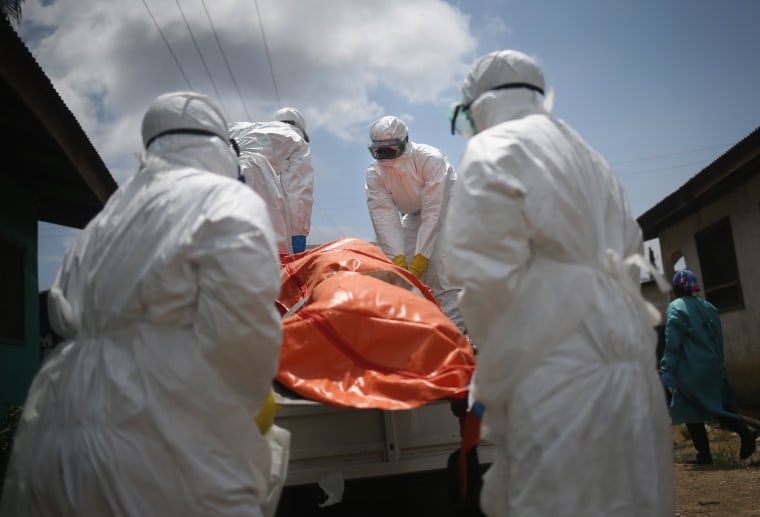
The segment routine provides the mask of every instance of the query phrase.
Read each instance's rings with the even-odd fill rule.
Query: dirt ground
[[[684,463],[696,454],[685,426],[672,426],[676,483],[676,516],[683,517],[700,516],[718,516],[723,517],[746,516],[760,516],[760,448],[747,460],[738,460],[740,441],[736,434],[708,426],[713,462],[712,466],[695,466]]]
[[[723,517],[760,516],[760,442],[756,452],[747,460],[738,460],[740,441],[738,435],[707,425],[714,465],[708,466],[693,466],[685,462],[696,454],[685,426],[672,426],[676,488],[676,517],[710,516]],[[324,493],[316,484],[286,487],[281,497],[276,517],[330,517],[422,516],[435,515],[436,517],[455,515],[445,495],[449,480],[445,471],[418,473],[386,478],[375,478],[363,480],[348,480],[342,503],[322,508],[317,505],[325,499]]]

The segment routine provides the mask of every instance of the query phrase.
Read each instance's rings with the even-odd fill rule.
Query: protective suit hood
[[[402,142],[408,139],[408,127],[401,119],[395,116],[384,116],[372,123],[369,133],[371,143],[397,140]],[[405,156],[411,153],[412,145],[407,145],[401,156]],[[391,160],[378,161],[379,165],[387,166],[388,164],[383,161],[393,162]]]
[[[470,116],[478,132],[500,123],[538,113],[545,113],[543,92],[546,86],[543,73],[537,62],[521,52],[510,50],[501,50],[486,55],[477,60],[464,80],[462,91],[465,98],[473,101],[470,107]],[[522,85],[527,87],[500,89],[506,85]]]
[[[514,120],[536,114],[549,114],[544,107],[543,96],[538,92],[527,90],[504,90],[502,91],[489,91],[479,97],[470,107],[470,116],[478,132],[482,131],[503,122]]]
[[[400,118],[393,116],[384,116],[374,122],[370,127],[370,138],[373,142],[387,140],[393,140],[395,139],[402,140],[408,137],[408,129],[405,123]]]
[[[237,177],[237,156],[231,145],[226,121],[222,113],[208,96],[191,92],[171,92],[159,96],[148,107],[142,123],[142,136],[147,155],[141,159],[141,170],[154,174],[159,171],[179,167],[198,168],[230,178]]]
[[[462,93],[471,100],[476,100],[480,95],[501,85],[516,83],[521,83],[531,85],[545,91],[545,83],[543,73],[537,62],[525,54],[511,50],[502,50],[487,54],[476,61],[467,75],[462,88]]]
[[[159,136],[176,131],[205,132],[218,136],[227,142],[228,138],[227,123],[224,116],[213,103],[208,96],[192,92],[173,92],[158,96],[149,106],[143,118],[141,131],[144,146],[147,148],[152,141]]]
[[[282,122],[289,123],[299,129],[303,134],[304,139],[309,143],[309,137],[306,128],[305,120],[300,111],[295,108],[289,107],[285,107],[274,113],[273,120]]]

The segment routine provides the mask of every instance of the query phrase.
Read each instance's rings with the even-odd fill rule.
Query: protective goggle
[[[398,158],[400,156],[404,153],[408,140],[408,136],[402,140],[397,139],[377,141],[373,141],[368,147],[371,154],[376,160],[385,160]]]
[[[451,135],[458,134],[467,138],[471,137],[477,132],[473,121],[468,111],[475,100],[464,97],[458,102],[451,105],[448,116],[451,123]],[[541,88],[529,83],[507,83],[485,90],[490,91],[508,89],[525,88],[540,93],[544,96],[544,90]]]
[[[469,109],[473,101],[466,97],[463,97],[460,101],[451,105],[448,115],[449,120],[451,124],[451,135],[458,134],[466,138],[469,138],[477,132],[469,113]]]

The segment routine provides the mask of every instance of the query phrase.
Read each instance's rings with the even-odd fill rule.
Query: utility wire
[[[209,70],[205,60],[195,38],[182,8],[180,4],[179,0],[175,0],[187,29],[205,70],[210,80],[217,97],[221,104],[222,109],[226,118],[230,120],[223,100],[218,90],[215,82]]]
[[[272,81],[275,94],[277,102],[278,108],[282,108],[278,89],[269,52],[265,34],[263,24],[260,13],[258,4],[258,0],[254,0],[255,5],[261,33],[264,47]]]
[[[617,162],[615,162],[615,166],[623,164],[636,163],[638,162],[670,157],[693,153],[706,150],[710,150],[718,148],[726,148],[730,147],[730,144],[723,144],[721,145],[716,145],[712,146],[704,147],[697,149],[661,155],[640,158]]]
[[[168,41],[153,15],[153,14],[146,1],[147,0],[143,0],[144,5],[149,14],[149,15],[163,40],[173,59],[190,90],[194,90],[194,89],[177,58],[172,49]]]
[[[251,118],[232,70],[225,54],[221,43],[219,39],[212,20],[204,0],[201,0],[214,36],[222,56],[238,95],[241,104],[245,112],[247,119],[245,120],[251,120]]]
[[[677,165],[672,166],[649,169],[627,172],[618,172],[618,175],[622,177],[625,176],[630,176],[655,172],[667,171],[681,169],[685,167],[690,167],[694,165],[700,165],[705,166],[705,161],[701,161],[697,162],[693,162]],[[708,164],[712,162],[710,161]]]
[[[276,79],[265,34],[263,23],[258,4],[258,0],[254,0],[258,20],[263,43],[269,69],[272,81],[278,108],[282,108],[282,103],[280,97]],[[321,207],[314,200],[314,207],[318,209],[326,219],[335,226],[338,226]]]

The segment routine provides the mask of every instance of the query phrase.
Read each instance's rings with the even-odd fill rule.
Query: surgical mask
[[[368,147],[371,154],[376,160],[385,160],[398,158],[400,156],[404,153],[408,140],[408,136],[402,140],[397,139],[377,141],[373,141]]]

